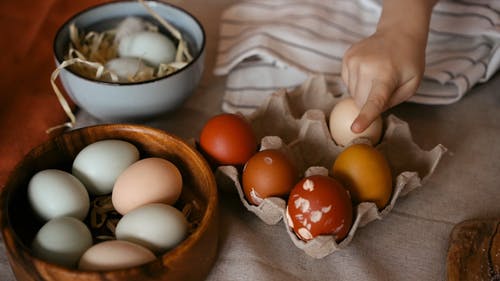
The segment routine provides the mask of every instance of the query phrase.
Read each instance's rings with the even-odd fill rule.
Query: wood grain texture
[[[160,130],[138,125],[115,124],[88,127],[66,133],[49,140],[31,151],[17,166],[9,178],[0,198],[0,228],[5,241],[9,260],[17,279],[21,281],[48,280],[124,281],[135,280],[203,280],[209,272],[217,254],[217,190],[213,173],[201,154],[180,139]],[[140,150],[141,158],[153,156],[165,158],[174,163],[180,170],[184,181],[184,187],[179,200],[180,204],[196,201],[197,208],[192,211],[201,220],[195,231],[178,246],[152,262],[139,267],[107,272],[84,272],[55,265],[33,257],[29,245],[42,223],[35,220],[27,200],[27,185],[32,175],[43,169],[54,168],[70,171],[72,162],[79,151],[89,144],[103,139],[121,139],[133,144]]]
[[[447,257],[447,275],[448,281],[483,280],[493,281],[500,280],[500,220],[468,220],[456,225],[452,231],[450,238],[450,245]]]

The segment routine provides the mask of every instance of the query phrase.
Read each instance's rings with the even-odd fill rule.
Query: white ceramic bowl
[[[184,10],[170,4],[156,1],[147,1],[148,5],[158,14],[179,29],[189,46],[193,59],[188,65],[174,73],[157,79],[134,83],[117,83],[97,81],[86,78],[68,69],[63,69],[59,76],[66,91],[70,97],[78,106],[97,118],[106,121],[129,121],[146,119],[175,110],[193,93],[201,78],[204,66],[205,48],[205,32],[199,21],[193,16]],[[69,43],[69,27],[73,23],[80,29],[92,27],[98,29],[100,24],[107,21],[132,16],[145,17],[155,21],[142,4],[137,1],[118,1],[95,6],[78,13],[64,23],[57,33],[54,40],[54,54],[57,66],[63,62]]]

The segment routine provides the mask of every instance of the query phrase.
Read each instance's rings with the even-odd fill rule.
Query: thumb
[[[353,122],[351,126],[351,131],[355,133],[361,133],[369,127],[373,121],[377,119],[381,114],[384,110],[388,108],[388,102],[392,93],[395,89],[395,87],[391,87],[389,84],[374,80],[367,99],[365,103],[361,108],[360,112],[356,118]]]

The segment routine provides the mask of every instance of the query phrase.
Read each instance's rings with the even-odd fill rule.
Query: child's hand
[[[364,131],[381,113],[389,108],[405,101],[414,94],[422,78],[424,67],[424,48],[410,36],[391,32],[382,33],[377,31],[374,35],[354,45],[345,53],[342,68],[342,77],[351,95],[362,110],[352,125],[351,130],[356,133]]]
[[[405,101],[415,94],[423,75],[425,64],[425,51],[432,9],[437,0],[384,0],[382,13],[375,34],[353,45],[346,52],[344,56],[341,75],[351,95],[362,110],[351,126],[351,130],[355,133],[359,133],[365,130],[383,111]]]

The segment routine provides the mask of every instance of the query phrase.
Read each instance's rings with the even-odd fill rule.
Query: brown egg
[[[209,119],[202,129],[199,142],[201,150],[210,161],[219,165],[240,165],[245,164],[252,155],[256,153],[257,149],[257,140],[250,123],[242,115],[228,113],[224,113],[215,116]]]
[[[282,197],[287,196],[298,179],[298,174],[297,170],[293,164],[281,150],[271,149],[267,149],[259,152],[252,156],[246,164],[243,170],[242,177],[242,183],[244,192],[247,199],[251,204],[259,205],[264,198],[275,196]]]
[[[289,225],[300,239],[307,241],[312,239],[319,235],[333,235],[337,243],[346,237],[351,227],[353,219],[353,210],[351,200],[348,192],[338,181],[328,176],[320,175],[314,175],[305,178],[295,185],[290,194],[287,207],[286,216]]]
[[[332,168],[334,177],[343,183],[345,187],[349,190],[354,202],[356,203],[367,202],[374,202],[380,210],[384,208],[389,202],[392,192],[392,179],[390,167],[384,155],[375,148],[366,144],[355,144],[345,149],[336,159]]]

